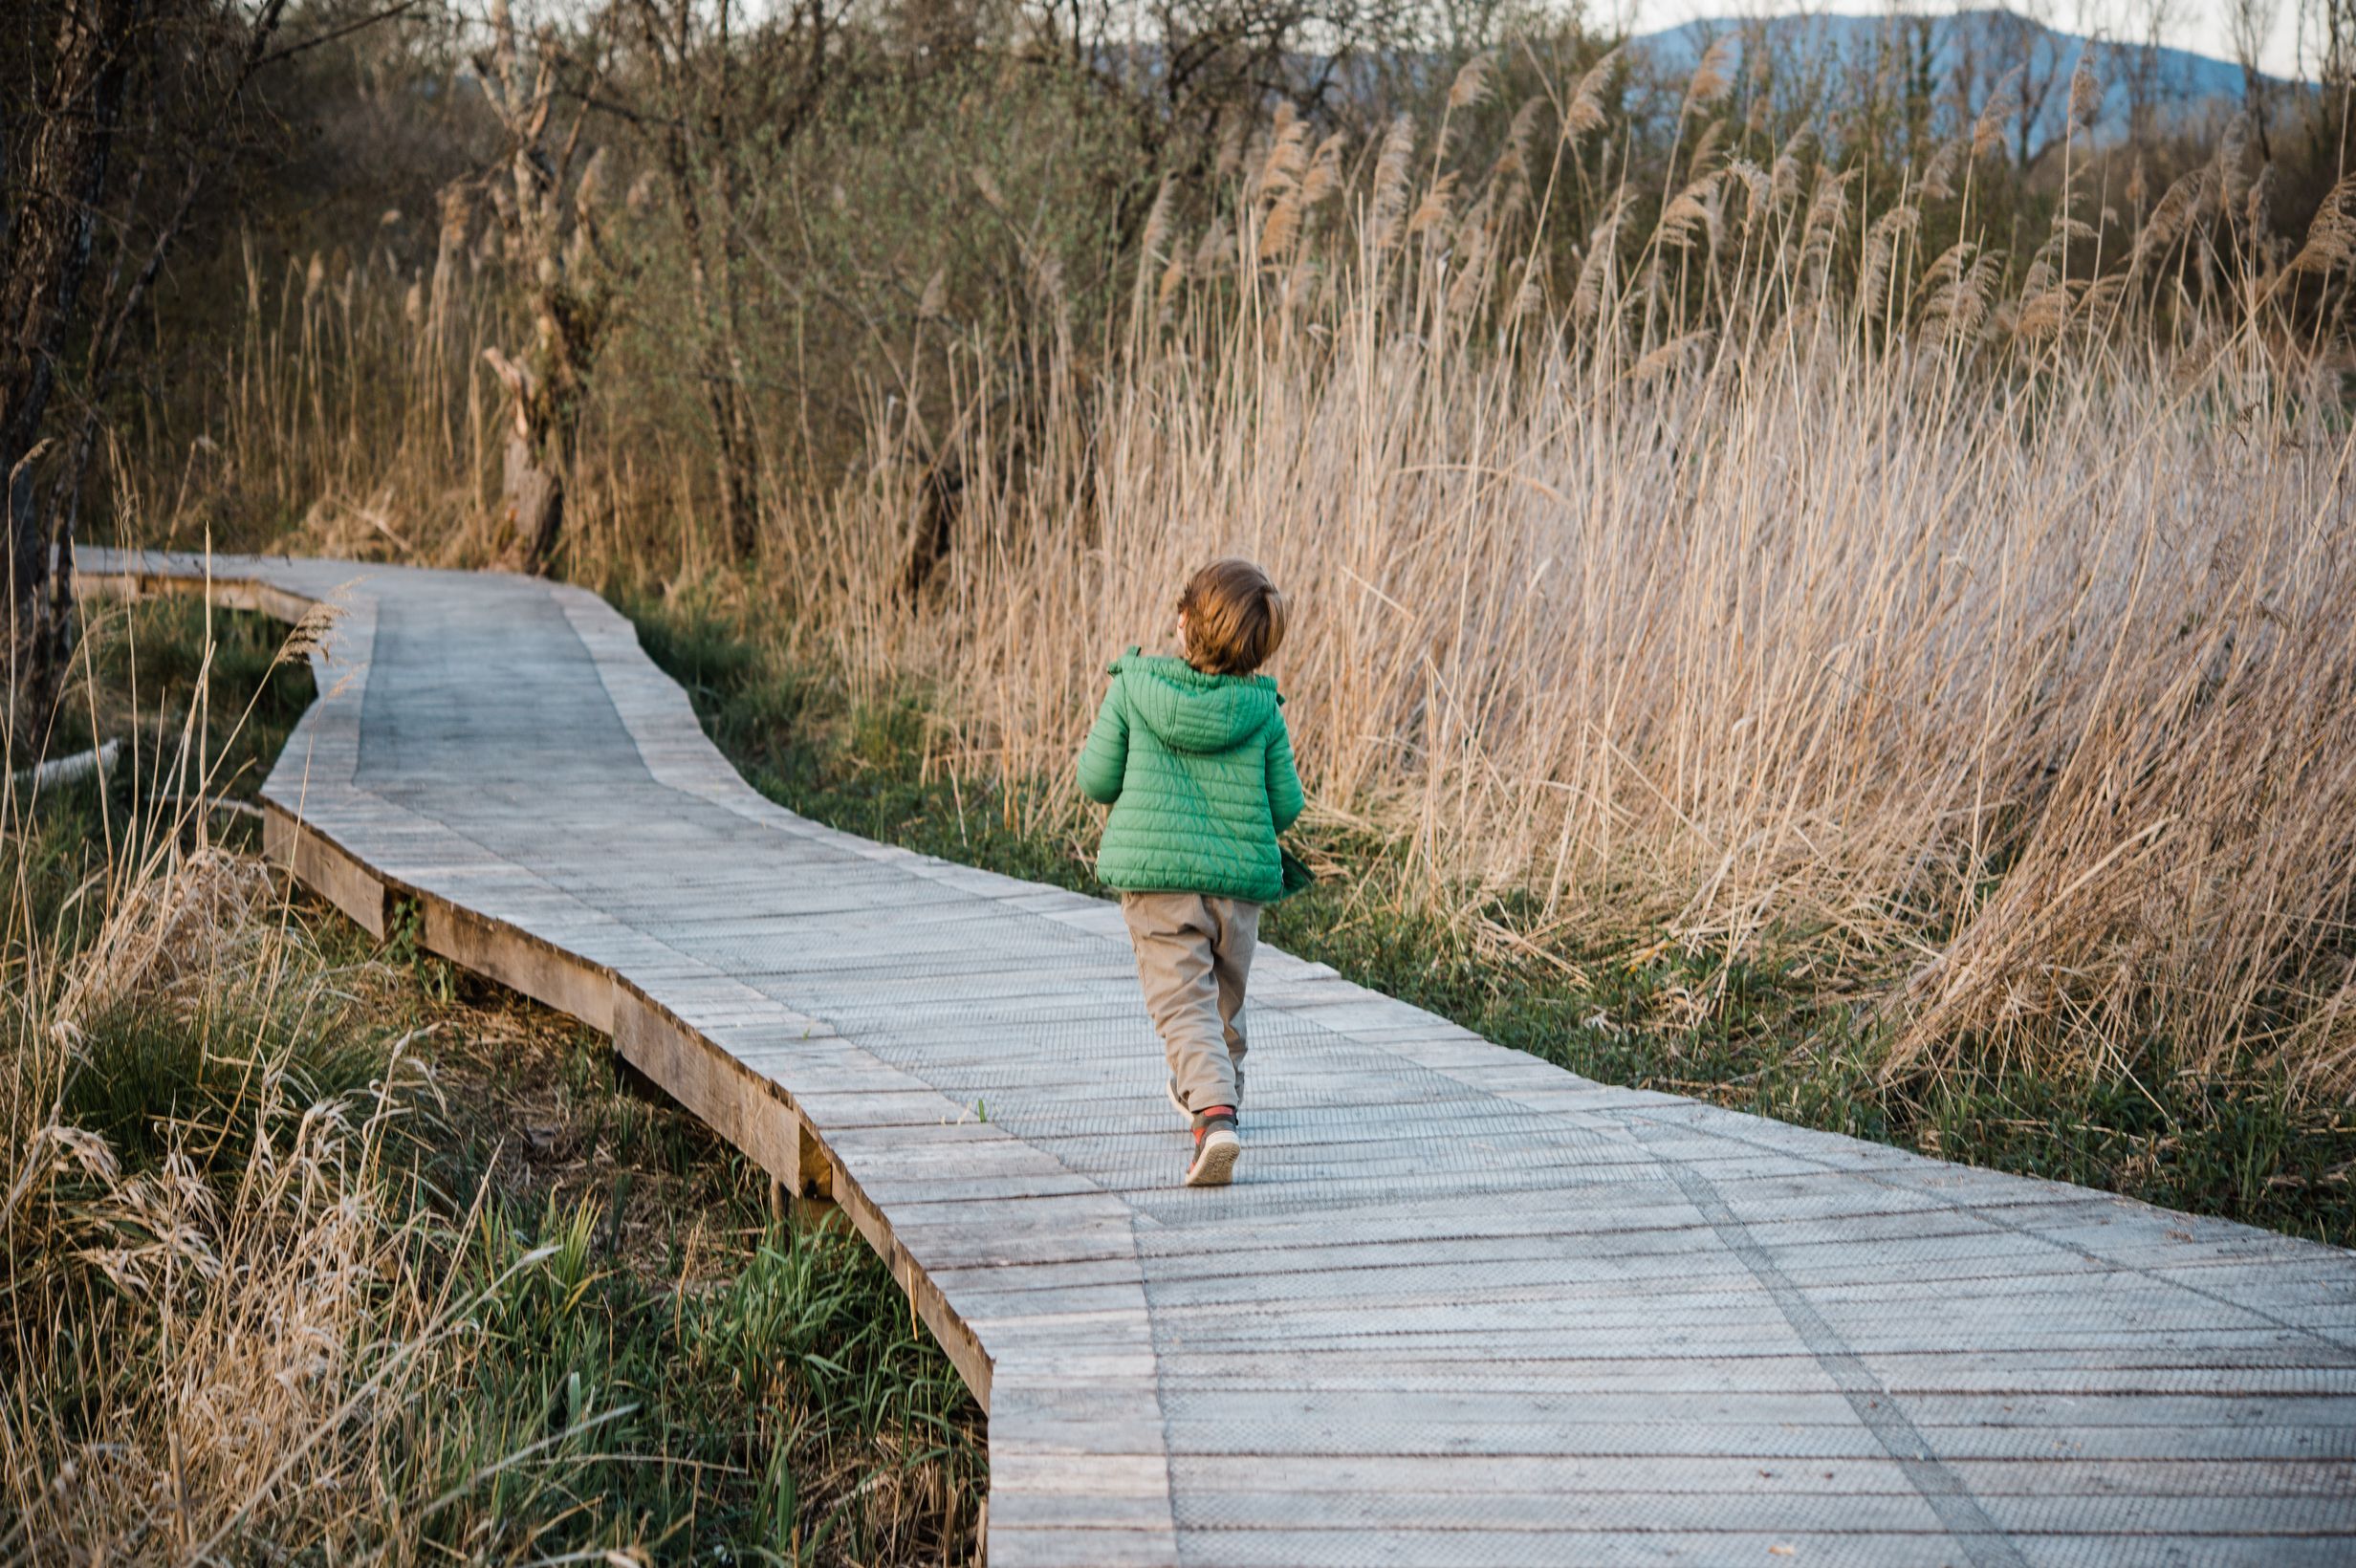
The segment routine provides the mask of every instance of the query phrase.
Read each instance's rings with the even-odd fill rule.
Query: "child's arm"
[[[1092,800],[1104,805],[1114,804],[1122,792],[1128,744],[1128,729],[1117,677],[1107,691],[1077,764],[1080,789]]]
[[[1279,711],[1273,720],[1265,755],[1267,792],[1276,831],[1280,834],[1291,826],[1304,810],[1304,795],[1297,771],[1288,730],[1282,715]]]

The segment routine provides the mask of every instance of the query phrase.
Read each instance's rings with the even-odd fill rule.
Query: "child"
[[[1099,850],[1098,876],[1120,891],[1148,1012],[1167,1048],[1169,1100],[1192,1123],[1194,1150],[1184,1180],[1189,1187],[1228,1184],[1240,1150],[1236,1127],[1247,1042],[1239,1021],[1261,906],[1286,892],[1277,836],[1300,815],[1303,798],[1274,680],[1252,673],[1276,652],[1285,633],[1285,600],[1256,564],[1233,558],[1215,561],[1192,575],[1177,601],[1182,658],[1142,656],[1134,647],[1110,666],[1113,679],[1079,761],[1080,786],[1091,799],[1113,806]]]

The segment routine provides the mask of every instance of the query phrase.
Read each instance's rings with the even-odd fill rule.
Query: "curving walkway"
[[[883,1255],[990,1412],[993,1564],[1815,1564],[2347,1563],[2356,1560],[2356,1255],[2053,1184],[1992,1174],[1569,1074],[1264,947],[1253,976],[1254,1093],[1238,1186],[1196,1192],[1174,1186],[1186,1147],[1113,905],[862,840],[773,806],[736,777],[622,618],[588,592],[523,577],[243,556],[210,562],[216,600],[294,619],[316,600],[338,612],[314,663],[320,691],[265,787],[270,852],[375,933],[393,896],[422,904],[425,945],[612,1034],[620,1052],[799,1193],[832,1196]],[[204,561],[84,550],[76,558],[83,592],[206,589]]]

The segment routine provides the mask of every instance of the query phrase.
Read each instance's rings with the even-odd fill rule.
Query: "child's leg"
[[[1173,893],[1123,894],[1123,910],[1138,963],[1141,985],[1147,1010],[1162,1039],[1179,1097],[1190,1110],[1234,1104],[1235,1079],[1223,1033],[1219,985],[1212,969],[1218,924],[1202,896]]]
[[[1216,924],[1217,934],[1212,948],[1212,963],[1225,1045],[1233,1067],[1234,1102],[1240,1107],[1244,1087],[1244,1060],[1248,1046],[1242,1019],[1249,972],[1256,945],[1256,930],[1261,905],[1224,898],[1206,900]]]

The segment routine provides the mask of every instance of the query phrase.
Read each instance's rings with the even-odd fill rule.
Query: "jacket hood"
[[[1221,753],[1242,743],[1269,722],[1281,702],[1273,679],[1264,675],[1214,675],[1197,671],[1178,657],[1145,655],[1133,649],[1109,666],[1123,678],[1131,713],[1174,752]]]

